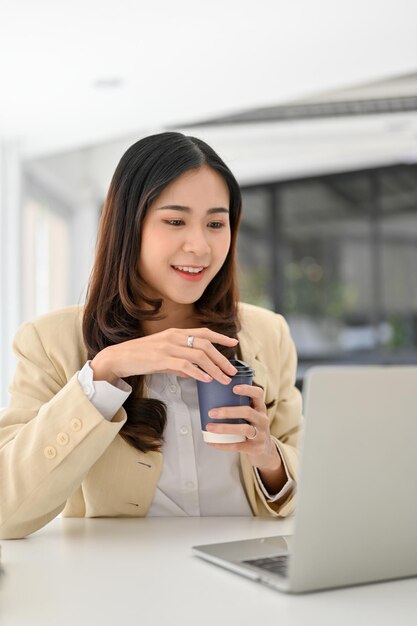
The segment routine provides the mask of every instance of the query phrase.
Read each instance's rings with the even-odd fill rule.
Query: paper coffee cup
[[[215,443],[231,443],[242,442],[246,440],[245,436],[238,434],[222,434],[209,432],[205,429],[208,423],[221,423],[236,424],[249,423],[243,419],[210,419],[208,413],[211,409],[230,406],[250,406],[250,398],[247,396],[243,396],[233,393],[233,386],[240,384],[252,384],[254,374],[254,370],[247,364],[242,361],[235,359],[229,361],[238,371],[232,378],[231,382],[226,385],[222,384],[215,380],[207,383],[201,381],[197,381],[198,396],[201,422],[202,432],[204,441]]]

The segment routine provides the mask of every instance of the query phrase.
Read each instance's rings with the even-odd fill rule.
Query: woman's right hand
[[[190,377],[205,382],[209,382],[214,379],[223,384],[228,384],[231,376],[235,374],[237,370],[213,345],[213,343],[230,347],[236,347],[238,340],[205,328],[177,329],[172,328],[160,332],[106,347],[96,355],[90,364],[94,373],[94,380],[106,380],[112,384],[118,378],[162,372],[173,373],[182,377]],[[193,348],[187,346],[187,339],[190,335],[194,336]]]

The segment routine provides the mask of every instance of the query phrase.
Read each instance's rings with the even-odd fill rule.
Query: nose
[[[183,251],[189,253],[193,253],[197,258],[201,259],[210,255],[211,249],[207,239],[207,236],[203,229],[199,228],[195,228],[187,230],[186,239],[185,239],[182,247]]]

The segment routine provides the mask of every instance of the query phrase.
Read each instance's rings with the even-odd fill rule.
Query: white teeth
[[[205,267],[195,268],[194,268],[186,266],[174,266],[175,269],[179,269],[179,270],[191,273],[200,273],[204,268]]]

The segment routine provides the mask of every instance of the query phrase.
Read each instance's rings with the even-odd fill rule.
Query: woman
[[[42,527],[61,512],[65,516],[238,515],[285,516],[294,509],[294,488],[297,472],[297,438],[301,422],[300,395],[294,386],[296,354],[283,317],[255,306],[238,303],[235,270],[235,248],[241,210],[240,188],[229,169],[213,150],[201,140],[170,131],[142,139],[126,150],[114,174],[101,218],[96,257],[85,305],[66,308],[23,325],[16,334],[14,348],[19,360],[10,391],[11,401],[0,417],[0,538],[23,537]],[[250,397],[251,407],[219,407],[213,418],[245,418],[249,423],[212,424],[212,432],[244,434],[245,442],[229,444],[206,444],[200,434],[196,380],[228,383],[235,370],[228,360],[237,356],[255,369],[254,385],[234,386],[234,393]]]

